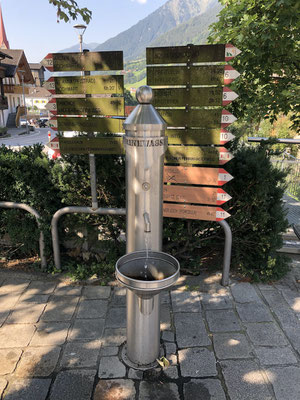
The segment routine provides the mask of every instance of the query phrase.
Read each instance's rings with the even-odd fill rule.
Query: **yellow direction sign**
[[[233,156],[226,148],[222,147],[209,147],[187,146],[174,146],[170,145],[165,154],[165,164],[174,164],[189,165],[193,164],[206,165],[222,165],[226,163],[231,160]]]
[[[185,66],[167,66],[147,67],[147,84],[151,86],[165,86],[184,85],[188,84],[193,85],[224,85],[225,65],[209,65],[207,66],[193,66],[189,67]]]
[[[47,80],[44,84],[44,86],[50,93],[59,95],[64,94],[123,94],[124,90],[124,75],[90,75],[88,76],[78,76],[56,77],[52,77]]]
[[[111,133],[116,133],[123,132],[123,121],[119,119],[95,117],[96,118],[66,117],[55,117],[50,119],[47,124],[50,127],[54,130],[59,131],[71,131],[88,132]]]
[[[66,138],[60,137],[59,142],[60,153],[65,154],[123,154],[125,153],[123,145],[123,138],[121,137],[96,138],[80,137]]]
[[[232,101],[238,97],[238,95],[228,88],[224,88],[219,86],[220,87],[212,87],[190,88],[179,88],[157,89],[153,90],[154,94],[153,105],[156,107],[176,107],[195,106],[199,107],[206,106],[223,106],[228,104]]]
[[[218,109],[191,109],[187,110],[183,109],[159,109],[158,112],[164,119],[168,125],[168,127],[190,127],[213,128],[223,128],[233,123],[236,119],[233,115],[226,110]]]
[[[207,145],[211,144],[220,145],[224,144],[234,139],[235,136],[232,133],[222,129],[217,128],[215,129],[207,129],[167,129],[166,134],[168,137],[168,144],[171,145],[183,144],[188,145]]]
[[[221,62],[228,61],[242,52],[231,44],[197,45],[193,45],[192,44],[185,46],[179,46],[146,48],[146,60],[148,65],[155,64],[185,63],[190,62],[190,63],[203,62]]]
[[[54,72],[59,71],[96,71],[119,70],[123,69],[123,51],[103,51],[101,52],[90,52],[58,53],[50,53],[43,59],[41,63],[45,67],[50,71]]]
[[[90,97],[86,98],[55,98],[50,100],[45,107],[55,115],[101,115],[105,116],[109,115],[118,116],[124,116],[124,98],[119,97],[101,98]]]

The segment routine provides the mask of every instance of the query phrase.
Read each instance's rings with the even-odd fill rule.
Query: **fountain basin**
[[[177,259],[166,253],[149,250],[150,251],[142,250],[129,253],[121,257],[116,264],[116,279],[123,285],[129,289],[140,295],[153,295],[157,294],[161,291],[170,287],[177,281],[180,273],[180,265]]]

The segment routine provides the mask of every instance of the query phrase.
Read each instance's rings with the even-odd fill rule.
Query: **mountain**
[[[65,49],[58,51],[63,53],[68,52],[78,52],[79,50],[79,43],[77,43],[77,44]],[[99,46],[99,43],[87,43],[89,44],[83,43],[83,49],[87,49],[91,51],[94,51],[97,46]]]
[[[191,44],[202,44],[206,43],[209,32],[209,25],[216,22],[218,18],[218,14],[223,7],[218,3],[215,6],[211,7],[204,13],[193,18],[181,24],[156,38],[156,39],[146,47],[173,46]],[[146,73],[145,47],[140,55],[140,59],[131,61],[131,59],[124,63],[126,72],[125,77],[125,87],[128,89],[137,87],[146,83],[145,79]]]
[[[218,0],[170,0],[162,6],[142,20],[127,30],[110,39],[96,47],[93,51],[116,50],[123,50],[125,60],[132,60],[145,53],[145,48],[155,41],[159,37],[165,33],[194,17],[204,13],[218,4]]]
[[[172,29],[160,36],[150,43],[147,47],[173,46],[177,46],[189,44],[202,44],[206,43],[206,40],[210,33],[209,28],[210,25],[218,20],[218,14],[222,8],[221,4],[217,3],[216,5],[208,9],[205,13],[195,17],[187,21]]]

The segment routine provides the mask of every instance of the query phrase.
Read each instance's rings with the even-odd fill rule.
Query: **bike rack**
[[[83,213],[87,214],[108,215],[126,215],[126,209],[122,208],[100,208],[94,209],[91,207],[82,207],[71,206],[65,207],[60,209],[56,211],[52,218],[51,225],[51,231],[53,248],[55,268],[61,269],[60,251],[59,244],[58,224],[59,218],[63,215],[70,213]]]
[[[38,212],[34,209],[28,205],[23,203],[7,202],[0,202],[0,207],[10,209],[14,209],[12,208],[18,209],[22,209],[28,212],[34,216],[36,218],[38,227],[40,228],[40,216]],[[41,229],[40,231],[39,243],[40,253],[40,254],[42,270],[45,270],[47,266],[47,263],[44,251],[45,248],[44,235]]]

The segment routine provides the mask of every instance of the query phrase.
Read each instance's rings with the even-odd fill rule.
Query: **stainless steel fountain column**
[[[167,148],[167,139],[165,135],[166,123],[151,104],[153,95],[150,86],[141,86],[136,93],[136,97],[140,104],[136,107],[126,120],[124,124],[125,132],[124,144],[126,152],[126,173],[127,227],[126,231],[127,253],[144,250],[144,259],[148,256],[150,251],[160,252],[162,247],[162,227],[163,221],[162,208],[163,172],[164,154]],[[147,365],[152,363],[159,357],[160,347],[160,288],[147,289],[155,283],[142,281],[138,285],[134,278],[130,284],[117,273],[117,278],[126,286],[130,288],[127,292],[127,358],[136,365]],[[138,287],[143,286],[144,290]]]
[[[126,238],[127,242],[127,253],[138,250],[142,250],[146,248],[145,239],[149,239],[152,250],[161,251],[162,243],[162,204],[163,172],[164,154],[167,148],[167,138],[165,135],[166,124],[152,105],[152,89],[148,86],[142,86],[137,89],[136,96],[140,104],[136,107],[126,120],[124,126],[126,134],[124,139],[124,143],[126,152],[126,168],[127,234]]]

